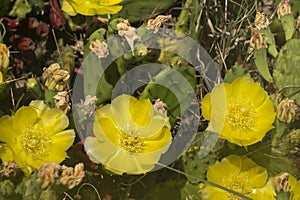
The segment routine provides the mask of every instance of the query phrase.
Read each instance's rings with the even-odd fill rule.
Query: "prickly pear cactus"
[[[299,89],[300,81],[300,70],[299,66],[300,58],[300,41],[297,39],[292,39],[287,42],[281,49],[275,62],[275,65],[273,75],[275,83],[278,89],[282,89],[282,94],[286,97],[288,97],[295,100],[298,105],[300,104],[300,87]]]
[[[211,165],[215,163],[218,157],[217,156],[214,152],[209,152],[205,157],[201,158],[200,158],[198,152],[199,154],[200,147],[198,146],[194,146],[189,149],[182,157],[184,172],[198,179],[199,180],[195,180],[195,179],[191,177],[187,177],[190,183],[198,183],[200,179],[201,180],[204,180],[206,176],[206,172]]]
[[[124,0],[123,2],[122,0],[123,9],[116,15],[118,15],[131,21],[134,21],[146,19],[156,15],[162,13],[170,8],[174,5],[175,1],[173,0],[160,0],[144,1],[128,0]]]

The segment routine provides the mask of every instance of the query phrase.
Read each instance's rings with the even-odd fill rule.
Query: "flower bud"
[[[296,145],[300,143],[300,129],[296,129],[292,130],[291,132],[289,132],[287,136],[288,136],[288,141],[289,139],[290,143]]]
[[[281,121],[288,123],[289,123],[293,122],[296,118],[296,114],[298,109],[298,107],[295,102],[294,100],[287,99],[283,99],[277,106],[277,118]]]
[[[1,181],[0,184],[0,192],[4,197],[8,197],[14,193],[15,189],[15,185],[9,180],[3,180],[5,181]]]
[[[6,72],[9,65],[9,58],[10,54],[8,49],[6,45],[1,43],[0,44],[0,71],[2,72]]]

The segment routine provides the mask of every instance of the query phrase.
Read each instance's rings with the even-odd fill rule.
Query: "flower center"
[[[222,181],[225,187],[232,190],[237,192],[246,196],[250,194],[252,191],[249,182],[248,177],[240,174],[232,173],[231,173],[224,179]],[[228,199],[231,200],[241,200],[243,199],[231,193],[227,193]]]
[[[48,155],[48,152],[47,154],[50,144],[51,146],[51,139],[43,132],[41,128],[34,128],[31,126],[27,126],[29,127],[26,127],[24,132],[22,133],[21,138],[21,143],[25,152],[34,159],[40,159]]]
[[[255,107],[251,101],[247,99],[243,99],[239,98],[239,99],[232,97],[234,98],[229,99],[227,103],[226,112],[226,119],[225,119],[232,127],[245,130],[246,129],[254,130],[252,129],[254,129],[255,115],[256,117]]]
[[[120,142],[121,146],[125,151],[135,153],[139,153],[143,150],[145,145],[143,141],[137,136],[136,131],[138,130],[131,129],[127,129],[125,132],[121,131],[121,133]]]

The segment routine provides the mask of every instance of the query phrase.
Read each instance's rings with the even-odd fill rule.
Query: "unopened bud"
[[[281,121],[288,123],[289,123],[293,122],[296,118],[296,114],[297,114],[298,107],[295,102],[294,100],[287,99],[283,99],[277,106],[277,118]]]
[[[15,189],[15,185],[9,180],[3,180],[5,181],[1,181],[0,184],[0,192],[4,197],[8,197],[10,196],[14,193]]]

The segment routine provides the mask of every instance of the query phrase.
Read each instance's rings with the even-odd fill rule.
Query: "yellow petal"
[[[149,125],[150,121],[151,121],[150,116],[153,116],[154,112],[151,102],[150,103],[149,99],[144,99],[140,101],[139,101],[135,99],[131,99],[130,106],[130,116],[132,120],[136,125],[141,126],[145,126]]]
[[[96,0],[95,3],[101,5],[113,5],[118,4],[122,2],[122,0]]]
[[[145,150],[143,151],[144,153],[153,152],[159,150],[163,151],[162,152],[161,154],[165,152],[165,150],[163,149],[167,149],[171,143],[172,139],[171,133],[169,129],[167,128],[163,128],[159,134],[154,136],[150,138],[144,139],[143,141],[145,145]]]
[[[118,5],[114,5],[113,3],[104,2],[102,3],[99,1],[73,1],[69,0],[69,1],[64,0],[66,1],[63,1],[62,10],[66,12],[70,15],[73,16],[77,14],[88,15],[86,16],[91,16],[99,14],[99,15],[104,14],[112,14],[116,13],[122,9],[122,6]]]
[[[128,95],[121,95],[113,99],[113,100],[111,104],[112,111],[114,120],[115,121],[117,126],[124,131],[126,130],[128,126],[134,126],[130,116],[130,101],[134,101],[134,98]]]
[[[14,138],[16,133],[17,132],[12,129],[12,123],[13,121],[11,117],[9,116],[4,116],[0,118],[0,141],[8,144],[9,145],[13,145],[15,143]]]
[[[207,179],[212,182],[223,185],[222,179],[225,178],[226,178],[227,174],[233,173],[239,173],[242,165],[242,162],[240,158],[238,157],[228,156],[230,157],[224,158],[223,157],[222,162],[217,162],[214,165],[209,167],[209,169],[207,173]]]
[[[226,105],[227,99],[231,97],[232,86],[229,84],[224,83],[216,86],[215,86],[210,95],[211,97],[211,121],[211,125],[216,132],[220,134],[223,129],[225,121],[226,107]]]
[[[75,134],[74,130],[70,129],[71,130],[67,130],[56,133],[51,136],[52,143],[51,145],[58,151],[64,151],[68,149],[73,143],[75,138]]]
[[[201,103],[202,113],[203,117],[207,120],[211,120],[211,98],[210,94],[206,94],[203,99]]]
[[[35,109],[36,109],[36,111],[38,112],[38,116],[39,118],[42,114],[47,108],[46,104],[41,100],[34,100],[30,102],[29,106]]]
[[[52,134],[60,131],[63,130],[68,127],[69,123],[68,117],[66,116],[62,110],[54,108],[49,108],[45,110],[41,117],[41,124],[43,125],[44,131],[48,133],[48,134]]]
[[[37,122],[38,118],[38,114],[36,110],[30,107],[24,106],[17,110],[13,118],[13,128],[17,131],[16,134],[21,134],[26,127],[31,126],[32,126]]]
[[[85,138],[84,145],[85,150],[89,157],[93,162],[101,164],[105,164],[109,160],[112,155],[117,153],[118,151],[118,149],[110,142],[105,141],[103,142],[102,142],[96,139],[98,138],[88,136],[90,137]]]
[[[71,16],[75,16],[77,13],[73,7],[69,2],[68,0],[63,0],[62,6],[61,10],[65,12],[69,15]]]
[[[116,127],[114,123],[110,118],[106,118],[102,117],[103,118],[96,118],[95,122],[94,123],[94,133],[97,139],[102,142],[110,142],[114,144],[116,146],[120,146],[120,132]]]
[[[0,157],[2,161],[3,162],[14,161],[15,159],[15,155],[9,146],[5,145],[2,145],[0,149]]]

